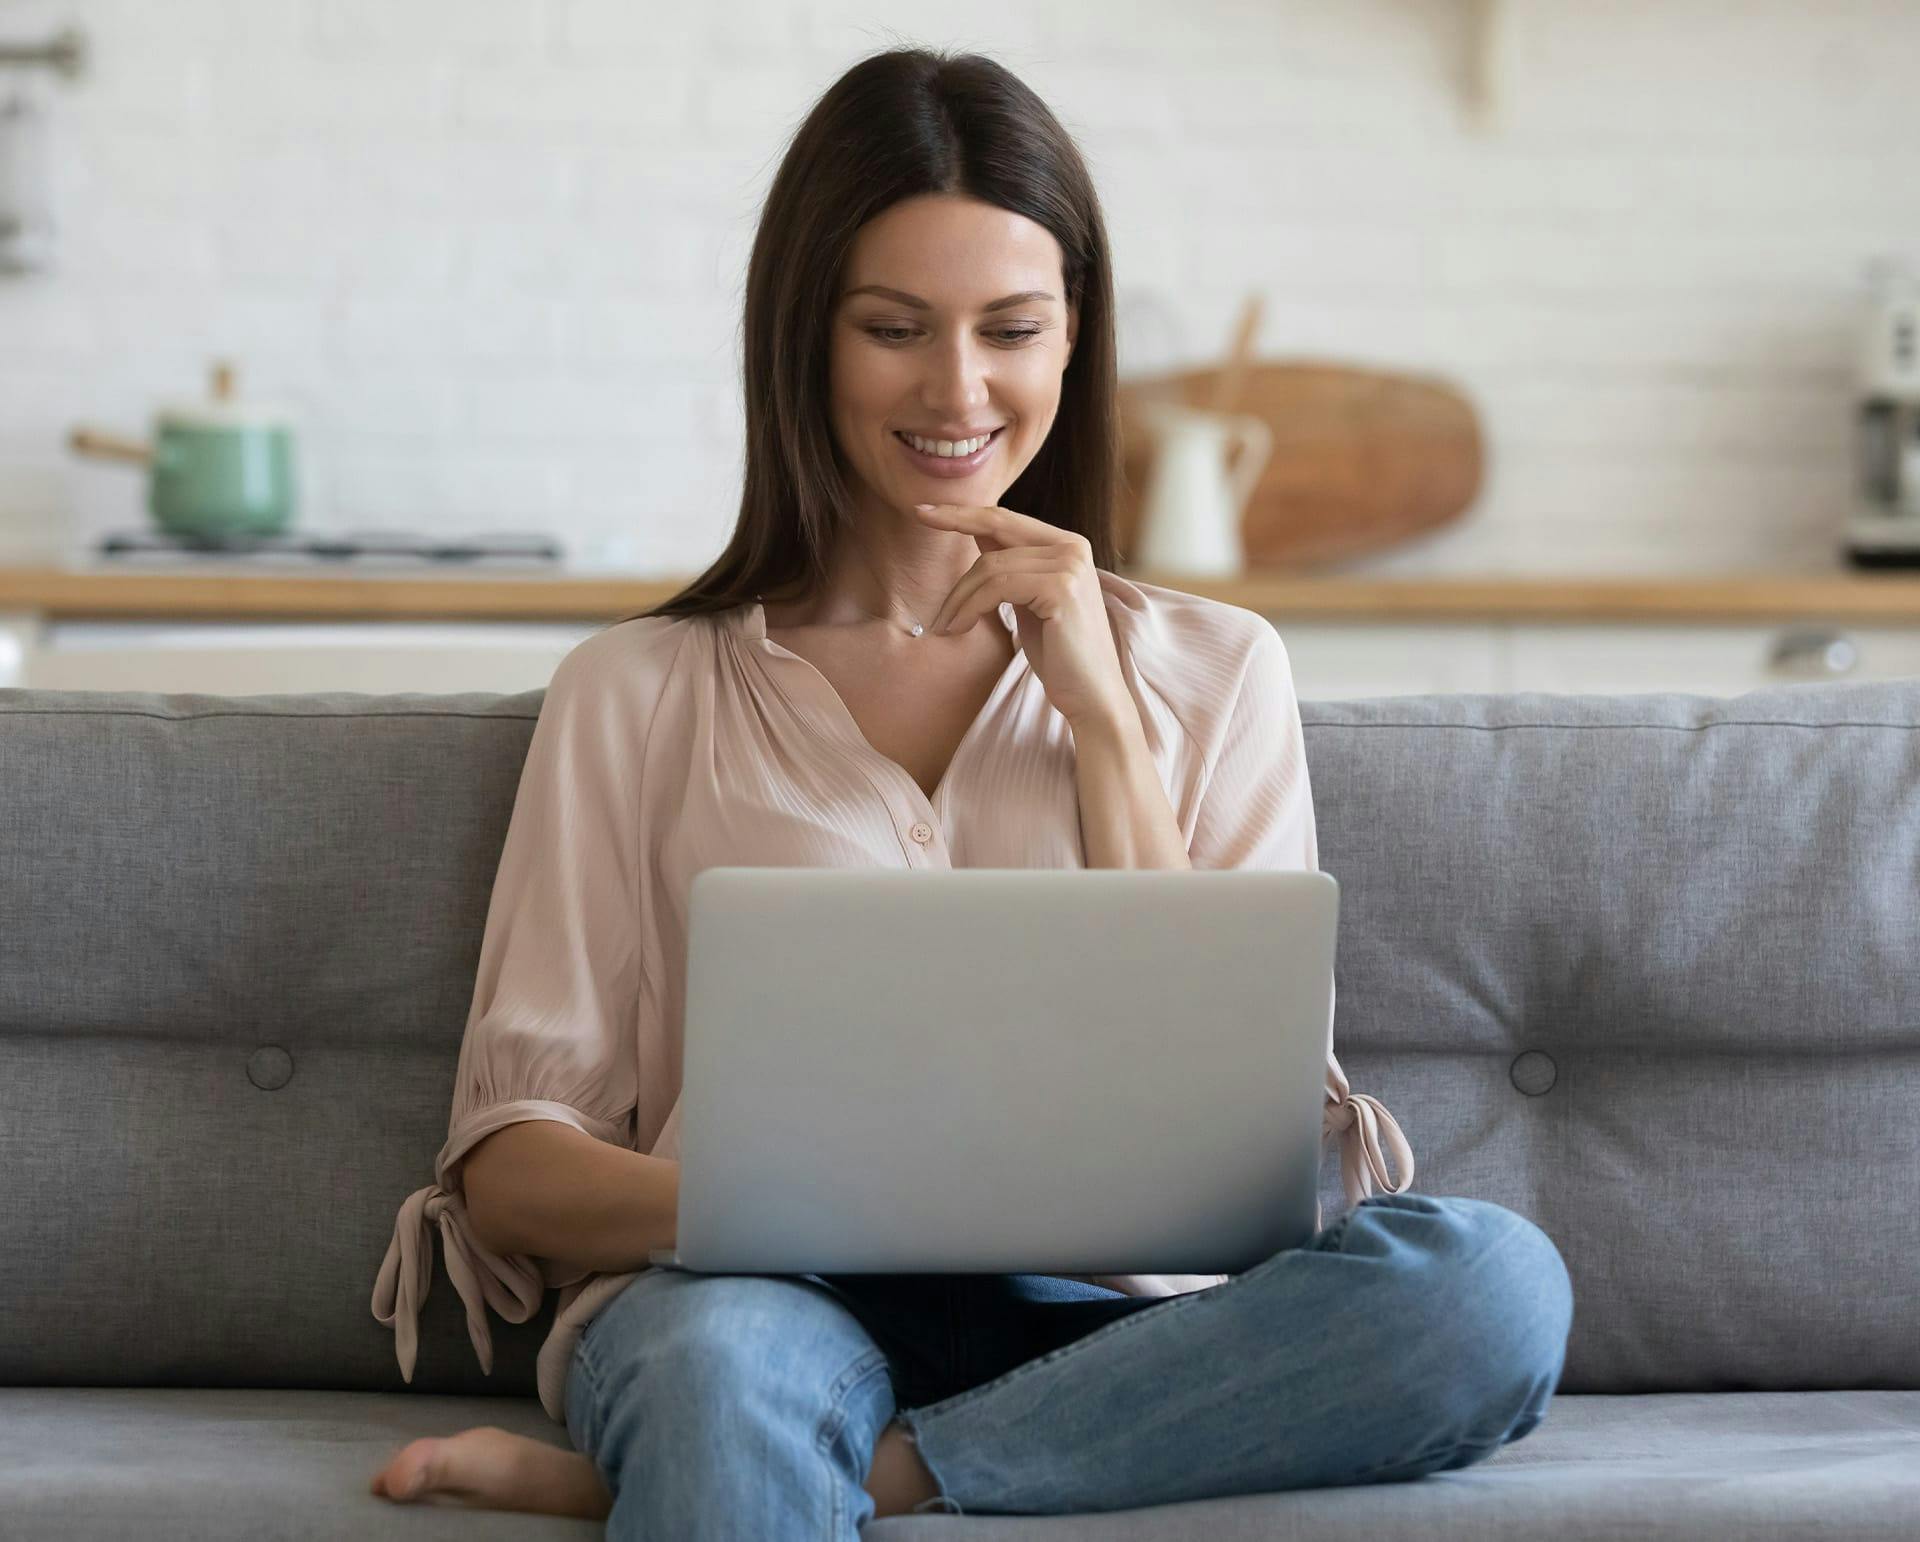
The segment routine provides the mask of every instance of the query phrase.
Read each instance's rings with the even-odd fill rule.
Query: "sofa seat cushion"
[[[866,1542],[1167,1542],[1374,1542],[1401,1537],[1426,1542],[1581,1542],[1630,1537],[1637,1542],[1822,1542],[1913,1541],[1920,1512],[1920,1390],[1557,1396],[1541,1426],[1479,1464],[1406,1482],[1247,1496],[1090,1517],[971,1517],[963,1530],[949,1529],[950,1516],[893,1517],[868,1524]]]
[[[1322,1542],[1420,1536],[1424,1542],[1530,1542],[1550,1531],[1556,1542],[1631,1536],[1642,1542],[1712,1539],[1911,1539],[1920,1504],[1920,1390],[1559,1396],[1535,1431],[1478,1465],[1409,1482],[1247,1496],[1097,1515],[1047,1517],[923,1515],[872,1520],[865,1542],[1168,1542]],[[569,1449],[566,1437],[531,1398],[289,1390],[0,1388],[0,1534],[84,1542],[138,1536],[147,1542],[280,1538],[599,1538],[601,1524],[436,1504],[397,1506],[368,1492],[370,1477],[406,1440],[489,1423]]]
[[[399,1505],[369,1492],[371,1477],[408,1441],[488,1423],[571,1450],[569,1439],[532,1397],[257,1389],[0,1388],[0,1537],[40,1538],[50,1542],[100,1542],[137,1537],[143,1542],[227,1542],[305,1539],[546,1539],[597,1542],[605,1530],[601,1522],[474,1509],[439,1503]]]

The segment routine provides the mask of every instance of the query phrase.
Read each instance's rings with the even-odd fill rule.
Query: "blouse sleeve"
[[[524,762],[489,902],[472,1000],[457,1065],[448,1135],[434,1162],[434,1181],[404,1201],[372,1293],[373,1316],[394,1330],[402,1377],[410,1384],[417,1352],[417,1316],[432,1279],[432,1230],[440,1232],[449,1276],[465,1307],[469,1334],[483,1371],[493,1368],[487,1305],[508,1322],[524,1322],[538,1309],[547,1288],[574,1284],[590,1271],[562,1271],[550,1261],[490,1251],[472,1234],[462,1188],[463,1157],[484,1137],[514,1122],[541,1119],[562,1122],[610,1144],[633,1147],[638,999],[637,813],[631,776],[638,757],[617,693],[596,688],[591,638],[561,660],[547,688]]]
[[[1247,661],[1224,736],[1200,802],[1188,855],[1195,868],[1319,869],[1316,827],[1299,705],[1284,644],[1272,626],[1263,622]],[[1333,1012],[1330,1000],[1323,1135],[1340,1134],[1343,1187],[1349,1207],[1377,1189],[1399,1194],[1410,1186],[1415,1171],[1412,1150],[1393,1117],[1375,1097],[1353,1092],[1333,1050]],[[1390,1179],[1385,1160],[1389,1149],[1401,1174],[1397,1183]]]

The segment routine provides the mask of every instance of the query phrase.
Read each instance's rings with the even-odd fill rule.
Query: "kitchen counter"
[[[688,579],[559,569],[424,571],[417,565],[383,571],[316,572],[310,564],[279,566],[209,560],[189,568],[0,562],[0,612],[30,613],[43,622],[109,618],[554,621],[603,622],[647,607],[677,592]],[[1219,579],[1164,576],[1123,567],[1121,575],[1219,599],[1266,615],[1327,621],[1604,623],[1817,620],[1839,623],[1920,623],[1920,572],[1859,572],[1837,566],[1830,571],[1708,575],[1363,577],[1311,571],[1265,570]]]

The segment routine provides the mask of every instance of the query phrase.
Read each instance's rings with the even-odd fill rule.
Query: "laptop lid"
[[[1313,1234],[1339,885],[1321,871],[711,867],[690,885],[677,1248],[653,1261],[709,1272],[1235,1273]]]

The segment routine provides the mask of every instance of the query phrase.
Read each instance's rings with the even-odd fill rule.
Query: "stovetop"
[[[377,529],[256,535],[238,534],[191,536],[153,529],[108,532],[92,548],[97,556],[117,559],[178,556],[267,557],[315,564],[356,562],[371,558],[385,560],[397,557],[427,563],[475,562],[498,558],[558,565],[565,559],[562,545],[552,537],[542,533],[486,532],[470,536],[438,535]]]

